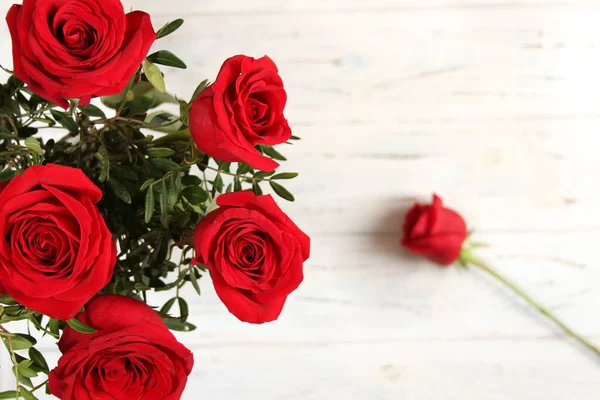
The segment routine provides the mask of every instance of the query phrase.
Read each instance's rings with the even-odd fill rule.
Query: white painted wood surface
[[[293,204],[281,202],[288,214],[313,237],[312,257],[305,265],[305,283],[290,298],[279,321],[261,326],[244,325],[228,314],[215,295],[208,278],[202,282],[203,297],[189,293],[196,333],[178,335],[195,353],[196,365],[183,399],[314,400],[330,399],[375,400],[593,400],[600,396],[600,362],[493,281],[475,271],[441,270],[398,248],[403,213],[415,199],[426,201],[434,190],[465,215],[479,240],[492,245],[479,253],[495,267],[510,276],[572,326],[600,345],[600,182],[600,76],[600,1],[348,0],[257,0],[251,1],[133,0],[123,2],[151,12],[157,28],[177,15],[187,18],[183,29],[155,45],[173,51],[189,63],[188,71],[168,70],[167,85],[180,96],[189,97],[200,79],[214,78],[223,60],[233,54],[269,55],[278,63],[289,93],[287,113],[295,134],[304,140],[284,149],[290,160],[282,168],[302,173],[290,186],[298,200]],[[13,387],[8,358],[0,355],[0,388]],[[1,26],[0,62],[10,66],[8,30]],[[53,360],[58,356],[51,342],[43,346]],[[153,296],[156,306],[166,298]]]

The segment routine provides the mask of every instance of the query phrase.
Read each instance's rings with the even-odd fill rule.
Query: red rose
[[[116,260],[116,246],[102,216],[94,204],[102,198],[102,192],[79,169],[50,164],[45,166],[31,166],[21,175],[15,176],[0,194],[0,271],[0,278],[7,293],[24,306],[57,319],[67,320],[75,316],[80,309],[110,281]]]
[[[271,172],[280,165],[270,158],[263,156],[254,146],[261,144],[274,145],[286,142],[291,137],[291,130],[283,114],[287,96],[276,66],[271,59],[265,56],[257,60],[243,55],[238,55],[225,61],[215,82],[201,93],[192,103],[190,111],[190,129],[193,139],[200,150],[221,161],[232,162],[244,162],[257,169]]]
[[[156,37],[148,14],[136,10],[126,15],[120,0],[23,0],[23,5],[12,5],[6,18],[12,39],[14,70],[15,76],[27,83],[30,90],[48,100],[67,109],[68,105],[66,98],[80,99],[80,105],[88,104],[92,97],[118,94],[122,91],[145,57]]]
[[[297,288],[303,279],[303,262],[309,258],[310,238],[299,229],[281,210],[270,195],[256,196],[252,192],[244,191],[221,195],[216,199],[220,208],[210,213],[201,220],[195,231],[194,244],[196,255],[195,262],[204,264],[209,268],[216,292],[230,312],[243,321],[253,323],[262,323],[276,320],[280,313],[288,295]]]
[[[193,365],[193,355],[186,347],[179,343],[156,312],[142,302],[122,295],[102,295],[95,298],[86,306],[85,311],[76,318],[98,331],[92,334],[82,334],[67,326],[58,344],[60,350],[63,354],[56,368],[49,373],[50,390],[53,395],[65,400],[90,400],[103,399],[126,400],[175,400],[180,399]]]
[[[442,200],[434,194],[432,205],[423,205],[417,204],[408,211],[403,229],[404,235],[402,245],[411,251],[424,256],[435,263],[445,266],[452,264],[459,258],[463,243],[467,237],[467,228],[464,219],[454,211],[443,207]]]

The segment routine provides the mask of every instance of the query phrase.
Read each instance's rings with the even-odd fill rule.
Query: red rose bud
[[[0,280],[7,294],[26,307],[54,318],[67,320],[75,316],[80,309],[110,281],[116,260],[116,246],[101,214],[95,205],[102,197],[102,192],[80,169],[51,164],[44,166],[37,165],[27,168],[24,173],[13,178],[0,194],[0,275]]]
[[[288,295],[298,287],[303,279],[303,262],[309,258],[310,246],[310,238],[299,229],[281,210],[270,195],[258,196],[248,191],[220,195],[216,200],[220,208],[210,213],[202,219],[195,230],[194,243],[196,254],[195,262],[204,264],[209,268],[216,292],[229,311],[242,321],[253,323],[262,323],[276,320],[281,312]]]
[[[435,263],[444,266],[448,266],[454,263],[460,256],[462,247],[468,235],[466,224],[463,218],[456,212],[444,207],[440,198],[434,194],[432,205],[426,205],[416,204],[408,211],[403,228],[404,236],[401,243],[404,247],[413,252],[424,256]]]
[[[193,355],[186,347],[179,343],[163,321],[154,310],[143,302],[122,295],[102,295],[95,298],[86,305],[84,312],[79,314],[77,319],[98,331],[92,334],[80,333],[67,325],[58,344],[60,350],[63,354],[56,368],[49,373],[49,381],[50,393],[63,400],[85,400],[104,399],[127,400],[176,400],[180,399],[193,366]]]
[[[225,61],[215,82],[206,89],[192,102],[190,110],[190,129],[193,140],[201,151],[218,160],[228,162],[243,162],[258,170],[272,171],[280,165],[272,159],[264,156],[253,146],[260,145],[276,145],[286,142],[291,136],[291,130],[283,114],[287,96],[276,66],[271,59],[265,56],[259,59],[238,55]]]
[[[87,105],[92,97],[113,95],[122,91],[129,80],[139,67],[156,38],[149,15],[139,10],[125,14],[120,0],[23,0],[23,4],[11,6],[6,18],[12,39],[14,71],[15,76],[25,82],[30,90],[41,97],[66,109],[68,105],[67,98],[80,99],[79,105]]]

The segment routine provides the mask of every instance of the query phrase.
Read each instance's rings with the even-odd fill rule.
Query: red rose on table
[[[443,266],[447,266],[453,263],[459,258],[463,244],[468,235],[465,221],[458,213],[443,206],[442,201],[438,196],[434,194],[432,205],[417,204],[408,211],[403,229],[404,235],[402,245],[414,253],[420,254],[432,261]]]
[[[77,319],[96,330],[93,334],[79,333],[67,325],[58,344],[60,350],[63,354],[56,368],[49,373],[49,382],[51,393],[63,400],[89,400],[104,399],[127,400],[175,400],[180,399],[193,365],[193,355],[186,347],[179,343],[156,312],[143,302],[122,295],[102,295],[95,298],[87,304],[84,312],[78,315]]]
[[[24,306],[57,319],[67,320],[75,316],[80,309],[110,281],[116,260],[116,246],[102,216],[94,204],[102,198],[102,192],[79,169],[50,164],[45,166],[31,166],[21,175],[15,176],[0,194],[0,274],[0,279],[7,293]]]
[[[310,250],[310,239],[281,210],[270,195],[256,196],[252,192],[244,191],[221,195],[216,199],[220,208],[210,213],[200,221],[195,232],[194,242],[196,254],[195,262],[205,264],[210,271],[216,292],[230,312],[243,321],[253,323],[262,323],[276,320],[280,313],[289,294],[297,288],[303,279],[303,262],[308,259]]]
[[[286,142],[291,136],[291,130],[283,114],[287,96],[276,66],[271,59],[265,56],[259,59],[238,55],[225,61],[215,82],[201,93],[192,103],[190,111],[190,129],[193,139],[200,150],[221,161],[232,162],[244,162],[257,169],[271,172],[280,165],[270,158],[263,156],[254,146],[261,144],[274,145]]]
[[[125,14],[121,0],[23,0],[23,5],[12,5],[6,18],[12,39],[13,49],[14,75],[29,85],[29,89],[40,96],[64,108],[68,107],[67,98],[80,99],[80,105],[88,104],[92,97],[118,94],[122,91],[145,57],[156,37],[148,14],[138,11]]]

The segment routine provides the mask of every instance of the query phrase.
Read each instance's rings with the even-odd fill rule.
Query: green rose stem
[[[515,293],[532,306],[537,309],[540,313],[548,318],[558,325],[566,333],[581,343],[597,355],[600,356],[600,349],[594,345],[589,341],[575,332],[559,319],[555,316],[546,308],[541,305],[519,287],[496,271],[474,256],[469,249],[463,249],[459,258],[459,262],[464,265],[471,264],[488,273],[508,287]]]
[[[16,394],[19,395],[20,393],[19,374],[18,363],[16,359],[15,353],[12,342],[12,338],[11,333],[7,330],[1,325],[0,326],[0,331],[1,331],[8,335],[6,335],[7,346],[11,356],[11,361],[13,362],[15,375],[16,379]]]

